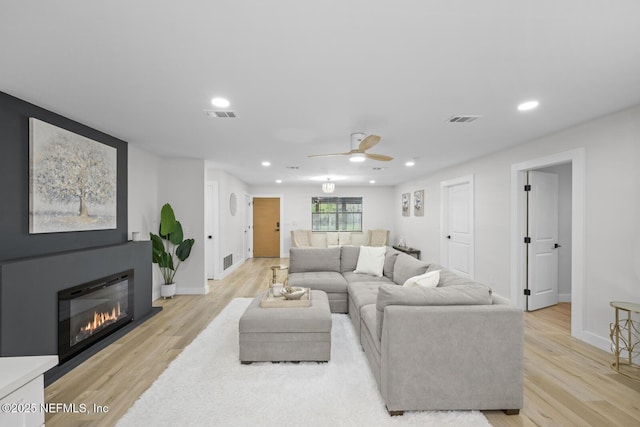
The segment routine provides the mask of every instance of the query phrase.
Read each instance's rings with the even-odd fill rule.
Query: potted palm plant
[[[158,235],[150,233],[150,237],[152,242],[152,262],[158,265],[164,281],[160,288],[160,293],[163,298],[172,297],[176,292],[176,286],[174,278],[180,264],[188,258],[195,241],[193,238],[185,239],[183,235],[183,230],[180,222],[175,219],[175,215],[171,205],[167,203],[162,207],[161,212],[160,227]]]

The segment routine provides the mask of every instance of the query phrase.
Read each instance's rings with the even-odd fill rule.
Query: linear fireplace
[[[58,354],[61,362],[65,361],[90,346],[114,332],[133,320],[134,295],[133,286],[133,269],[59,291],[58,296]]]

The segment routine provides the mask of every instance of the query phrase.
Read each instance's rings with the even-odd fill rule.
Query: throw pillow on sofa
[[[361,245],[356,268],[355,273],[368,274],[378,277],[382,277],[385,259],[386,247],[378,247],[362,246]]]
[[[405,287],[413,287],[418,286],[426,288],[434,287],[438,286],[439,281],[440,277],[440,269],[435,271],[430,271],[424,274],[407,279],[403,285]]]
[[[397,257],[393,268],[392,279],[396,284],[401,285],[405,283],[409,278],[426,273],[428,265],[425,263],[409,255],[401,253]]]

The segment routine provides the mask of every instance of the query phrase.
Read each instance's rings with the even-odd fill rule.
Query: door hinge
[[[526,296],[530,296],[531,292],[530,294],[530,289],[524,289],[524,295]]]
[[[531,191],[531,185],[527,184],[525,185],[524,186],[524,191],[527,191],[525,192]]]
[[[531,242],[531,238],[529,237],[524,237],[524,243],[526,244],[530,244]]]

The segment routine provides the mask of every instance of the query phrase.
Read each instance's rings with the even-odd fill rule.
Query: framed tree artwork
[[[29,155],[30,159],[29,180],[29,230],[31,234],[93,230],[117,229],[117,149],[34,118],[29,118]]]

